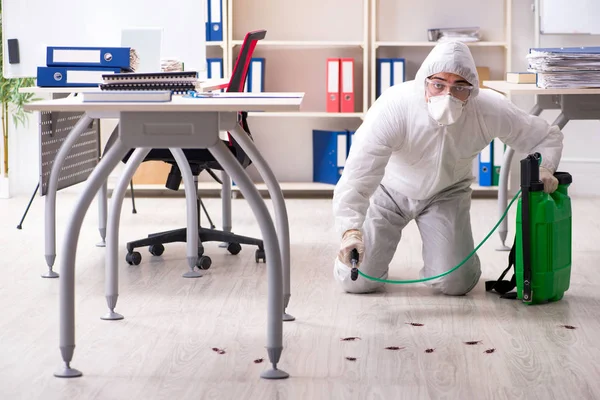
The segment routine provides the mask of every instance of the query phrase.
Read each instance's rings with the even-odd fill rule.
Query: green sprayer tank
[[[571,174],[564,172],[557,172],[553,175],[558,179],[558,189],[550,194],[545,193],[543,184],[539,178],[539,153],[535,153],[521,160],[521,188],[522,194],[518,202],[516,217],[515,267],[517,298],[528,304],[538,304],[560,300],[569,288],[572,258],[572,224],[571,201],[567,189],[572,182]]]

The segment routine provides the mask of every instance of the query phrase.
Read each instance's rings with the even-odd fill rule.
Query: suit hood
[[[415,79],[415,86],[420,91],[420,95],[424,97],[425,87],[425,79],[432,75],[443,72],[456,74],[468,81],[474,87],[472,92],[470,98],[476,97],[479,92],[479,80],[475,63],[470,50],[467,45],[461,42],[444,42],[436,45],[426,58],[417,72]]]

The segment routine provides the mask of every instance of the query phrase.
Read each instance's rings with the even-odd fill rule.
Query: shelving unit
[[[249,112],[249,123],[256,145],[271,166],[285,193],[311,192],[310,187],[332,191],[334,186],[312,182],[312,129],[357,130],[365,114],[376,98],[376,57],[402,57],[406,59],[406,80],[413,79],[418,68],[435,43],[427,41],[427,29],[448,26],[480,26],[484,41],[468,43],[478,65],[490,67],[490,79],[502,79],[511,64],[511,0],[455,0],[450,7],[440,0],[416,3],[405,0],[364,0],[354,1],[340,0],[291,2],[275,0],[223,0],[223,42],[207,42],[207,57],[223,57],[225,77],[230,75],[245,34],[255,29],[267,29],[266,38],[258,42],[253,57],[265,57],[265,91],[305,91],[303,109],[299,112],[285,113]],[[326,113],[326,58],[349,57],[354,59],[354,77],[355,111],[350,113]],[[494,194],[498,188],[472,185],[477,194]],[[252,179],[260,185],[260,177],[252,165],[247,169]],[[210,178],[200,175],[205,184],[210,184]]]
[[[483,41],[465,43],[472,49],[473,56],[478,66],[495,67],[490,69],[490,79],[502,79],[511,68],[512,18],[512,0],[454,0],[449,8],[440,1],[423,3],[407,12],[402,12],[407,6],[407,1],[379,0],[371,0],[370,21],[370,69],[371,105],[376,99],[376,65],[378,56],[406,58],[406,80],[412,80],[424,59],[436,42],[427,41],[427,29],[449,27],[470,27],[479,26]],[[393,27],[389,15],[401,15],[400,20],[393,20]],[[415,24],[414,20],[422,18],[428,25]],[[498,15],[504,15],[503,22],[494,17]],[[482,19],[488,19],[489,25],[480,23]],[[496,65],[505,65],[501,70]],[[499,64],[500,56],[504,59]]]

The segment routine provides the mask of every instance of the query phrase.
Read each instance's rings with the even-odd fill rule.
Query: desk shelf
[[[313,182],[280,182],[280,186],[285,198],[318,197],[331,198],[336,185]],[[178,191],[173,191],[165,188],[164,184],[135,184],[134,180],[134,191],[135,196],[162,196],[183,197],[185,196],[183,183]],[[216,182],[209,181],[207,182],[199,182],[198,187],[200,196],[209,197],[220,197],[221,189],[221,185]],[[473,196],[478,197],[489,197],[496,198],[498,191],[498,186],[485,187],[474,184],[472,184]],[[263,197],[268,197],[268,190],[265,183],[256,183],[255,185]],[[240,195],[240,191],[238,187],[232,185],[232,192],[235,198]],[[108,184],[109,196],[117,182],[109,180]],[[130,196],[130,190],[128,187],[126,195]]]

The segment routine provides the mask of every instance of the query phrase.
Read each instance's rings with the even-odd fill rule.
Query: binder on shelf
[[[493,153],[492,162],[493,166],[492,177],[492,186],[498,186],[499,184],[500,171],[504,156],[505,149],[505,145],[500,139],[496,138],[493,142],[492,146]]]
[[[340,94],[340,58],[327,58],[326,91],[327,91],[326,110],[328,112],[340,112],[340,105],[341,107],[339,92]]]
[[[207,0],[208,14],[208,21],[209,31],[206,38],[207,41],[223,41],[222,14],[222,0]]]
[[[479,186],[492,186],[492,172],[493,142],[491,142],[479,153]]]
[[[208,79],[222,79],[224,74],[223,69],[223,58],[207,58],[207,70],[208,68],[207,75]],[[223,92],[225,89],[220,89],[217,91]]]
[[[376,62],[377,66],[376,74],[376,97],[378,97],[390,87],[405,81],[406,77],[405,66],[405,58],[378,58]]]
[[[103,76],[109,74],[121,73],[121,68],[80,67],[58,67],[42,66],[37,68],[37,86],[44,87],[98,87],[103,81]]]
[[[313,130],[313,181],[321,183],[333,184],[337,183],[342,174],[348,153],[349,131],[341,131]]]
[[[252,58],[250,62],[248,72],[247,79],[245,85],[245,91],[257,93],[258,92],[264,92],[265,60],[265,58]]]
[[[341,58],[340,61],[341,65],[340,74],[340,112],[353,113],[355,110],[354,85],[354,58]]]
[[[91,67],[102,67],[130,69],[130,61],[131,47],[65,47],[47,46],[46,65],[50,67],[65,66],[74,67],[72,66]]]
[[[210,38],[211,27],[210,20],[210,1],[206,0],[205,1],[205,41],[211,41]]]

